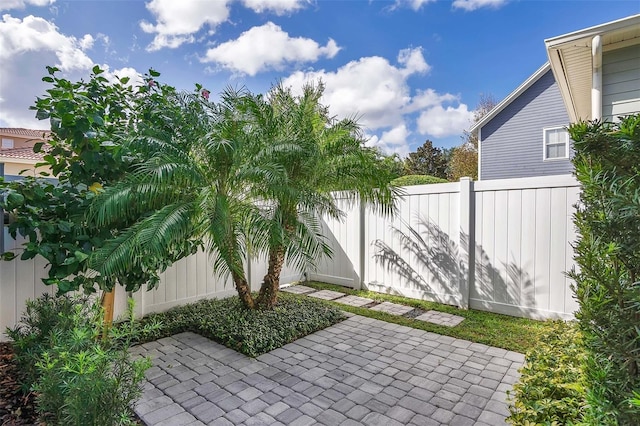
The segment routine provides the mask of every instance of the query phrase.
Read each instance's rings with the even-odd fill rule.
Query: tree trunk
[[[113,322],[114,311],[115,297],[115,284],[113,289],[110,292],[104,291],[102,297],[102,306],[104,314],[103,325],[102,338],[106,339],[108,335],[108,332]]]
[[[253,310],[257,307],[252,296],[250,287],[245,277],[238,275],[240,274],[232,273],[232,277],[239,297],[245,308]]]
[[[277,303],[277,296],[279,289],[279,282],[280,276],[284,262],[284,248],[282,247],[272,248],[269,252],[268,265],[268,270],[263,280],[259,293],[257,302],[259,306],[265,309],[271,309]]]

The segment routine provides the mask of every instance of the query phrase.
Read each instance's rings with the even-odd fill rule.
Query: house
[[[4,176],[5,180],[14,180],[19,179],[22,171],[28,174],[33,175],[42,171],[47,171],[48,169],[44,167],[36,169],[35,165],[43,160],[43,153],[34,153],[33,148],[36,143],[48,140],[49,131],[43,130],[36,130],[20,128],[0,128],[0,137],[1,141],[0,150],[0,176]]]
[[[570,137],[565,129],[569,124],[581,120],[615,120],[622,115],[640,112],[640,14],[630,17],[545,40],[549,61],[544,65],[479,121],[470,130],[479,139],[478,172],[479,180],[561,175],[572,173]]]

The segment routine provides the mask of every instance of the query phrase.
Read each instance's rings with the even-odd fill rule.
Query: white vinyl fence
[[[322,261],[314,271],[307,271],[309,279],[334,283],[354,288],[368,288],[376,291],[518,316],[537,318],[571,318],[577,307],[570,290],[570,280],[563,274],[573,266],[571,243],[577,238],[572,222],[573,206],[578,200],[579,185],[571,175],[546,177],[472,182],[467,179],[452,183],[407,187],[397,216],[392,219],[379,216],[357,206],[342,205],[346,213],[342,221],[324,220],[325,235],[333,249],[333,257]],[[235,294],[234,285],[215,276],[208,254],[200,252],[176,263],[162,274],[159,288],[148,292],[144,289],[133,294],[138,317],[204,298],[223,297]],[[24,310],[25,301],[52,290],[40,282],[46,274],[45,262],[40,258],[27,261],[0,262],[0,340],[5,339],[4,328],[15,325]],[[252,289],[257,290],[266,272],[266,260],[257,258],[248,268]],[[303,272],[285,267],[280,283],[285,284],[303,279]],[[116,315],[124,313],[126,308],[126,294],[122,288],[117,288]],[[5,249],[14,249],[20,246],[5,234]]]
[[[572,244],[576,238],[572,217],[579,195],[579,184],[571,175],[473,182],[467,179],[454,183],[407,187],[397,216],[391,219],[353,208],[343,223],[327,222],[327,236],[332,241],[335,253],[333,261],[324,263],[310,278],[356,287],[361,286],[375,291],[446,303],[464,308],[471,308],[531,318],[571,318],[577,307],[570,288],[571,280],[564,274],[574,266]]]

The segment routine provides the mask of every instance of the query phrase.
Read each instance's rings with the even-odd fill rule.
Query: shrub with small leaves
[[[513,391],[509,393],[511,415],[507,420],[514,425],[571,425],[580,423],[583,410],[586,404],[586,394],[583,371],[586,354],[580,333],[575,324],[557,321],[549,332],[542,336],[537,346],[526,354],[525,365],[520,369],[521,376],[520,381],[514,385]]]
[[[144,325],[150,322],[161,325],[141,337],[145,342],[185,331],[191,331],[212,339],[240,352],[253,357],[280,347],[299,338],[339,322],[345,318],[341,311],[329,305],[313,299],[298,297],[284,293],[279,296],[276,306],[270,310],[248,310],[243,307],[241,301],[235,297],[220,299],[203,300],[193,304],[181,306],[163,313],[152,314],[141,320]]]
[[[132,319],[133,301],[128,308],[129,320],[111,328],[106,338],[102,338],[102,311],[99,303],[90,303],[84,298],[45,296],[35,301],[29,302],[27,310],[19,325],[8,333],[13,340],[17,360],[21,366],[29,365],[28,386],[37,393],[36,408],[42,419],[49,425],[104,426],[135,424],[132,417],[131,405],[141,394],[140,384],[150,363],[148,359],[131,360],[128,350],[133,339],[140,334],[150,334],[157,324],[150,322],[144,327]]]

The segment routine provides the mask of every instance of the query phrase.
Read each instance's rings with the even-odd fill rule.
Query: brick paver
[[[461,323],[464,319],[464,317],[459,316],[443,312],[430,310],[416,317],[415,319],[449,327],[454,327]]]
[[[334,300],[335,302],[352,306],[360,307],[368,305],[373,303],[373,299],[366,298],[352,295],[348,295]]]
[[[316,298],[324,300],[332,300],[340,298],[344,296],[345,296],[345,294],[340,292],[329,290],[322,290],[312,293],[308,293],[307,296]]]
[[[318,291],[314,288],[313,288],[299,284],[281,288],[280,290],[286,292],[296,294],[303,294],[312,293]]]
[[[196,334],[184,333],[132,348],[134,354],[151,356],[154,367],[148,370],[143,395],[134,408],[147,426],[170,425],[250,425],[254,424],[295,425],[325,424],[330,425],[442,425],[504,424],[508,412],[504,396],[518,377],[517,370],[525,360],[521,354],[368,318],[352,315],[347,320],[256,358],[252,359]],[[198,372],[192,379],[190,371]]]
[[[413,310],[414,308],[403,305],[391,303],[392,302],[384,302],[369,308],[372,310],[379,311],[387,313],[394,315],[403,315]]]

